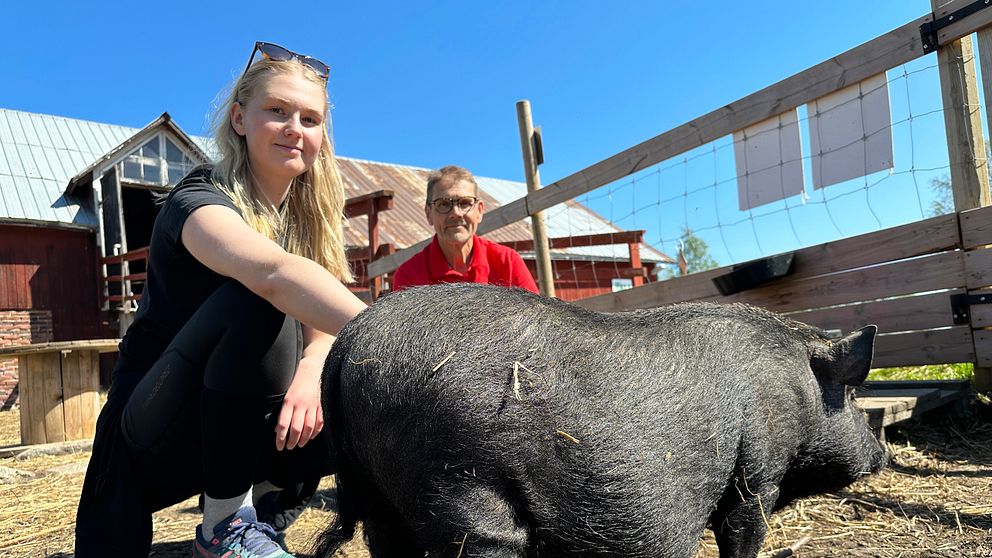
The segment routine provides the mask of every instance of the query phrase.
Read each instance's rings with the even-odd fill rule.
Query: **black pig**
[[[339,460],[339,519],[320,539],[316,556],[327,556],[353,535],[360,520],[372,556],[547,557],[691,557],[707,524],[713,526],[722,557],[755,557],[763,543],[768,514],[798,497],[839,488],[884,466],[885,452],[852,402],[852,386],[860,384],[868,374],[876,328],[872,326],[832,341],[822,331],[754,307],[695,303],[617,314],[598,313],[519,290],[466,284],[418,288],[390,295],[363,312],[342,331],[327,360],[323,378],[323,402],[332,448]]]

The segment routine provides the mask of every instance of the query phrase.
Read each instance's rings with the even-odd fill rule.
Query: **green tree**
[[[928,208],[926,217],[932,217],[947,214],[954,212],[953,192],[951,186],[951,181],[949,175],[945,174],[941,176],[931,179],[929,185],[935,196],[935,199],[931,200],[929,210]],[[992,143],[989,138],[985,138],[985,145],[986,161],[992,161]],[[992,182],[992,168],[989,168],[990,178]]]
[[[936,197],[930,203],[930,207],[927,213],[927,217],[932,217],[952,213],[954,210],[953,198],[950,178],[946,174],[930,180],[930,187]]]
[[[685,262],[685,274],[689,274],[713,268],[719,267],[719,263],[709,255],[707,243],[701,238],[695,235],[688,226],[684,226],[682,231],[681,244],[682,248],[681,252]],[[667,279],[682,275],[678,266],[673,266],[665,271],[663,278]]]

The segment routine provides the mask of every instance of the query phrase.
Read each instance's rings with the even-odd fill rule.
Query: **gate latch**
[[[969,324],[971,319],[970,306],[978,304],[992,304],[992,293],[987,294],[958,294],[950,296],[953,322],[956,325]]]

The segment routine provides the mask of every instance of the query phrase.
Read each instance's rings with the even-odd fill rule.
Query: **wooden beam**
[[[548,241],[552,249],[560,249],[580,247],[636,243],[641,242],[645,231],[624,231],[620,232],[553,238]],[[518,251],[529,251],[533,249],[534,244],[532,240],[499,242],[503,245]]]
[[[364,215],[368,215],[373,212],[388,210],[394,208],[394,192],[390,190],[380,190],[351,198],[348,198],[345,202],[344,211],[345,217],[350,218]]]
[[[84,340],[49,342],[18,346],[4,347],[0,348],[0,357],[4,358],[32,354],[78,350],[95,350],[100,353],[117,351],[121,339],[97,339],[95,340]]]
[[[744,302],[779,312],[813,308],[818,308],[950,288],[960,288],[964,286],[964,272],[961,252],[945,252],[927,256],[833,274],[797,279],[786,277],[764,287],[743,291],[727,297],[718,294],[704,299],[713,302]]]
[[[556,282],[563,283],[577,282],[592,285],[599,285],[614,278],[624,278],[643,279],[647,277],[647,269],[642,267],[620,267],[605,269],[598,269],[586,266],[574,269],[566,269],[556,268],[554,278]]]
[[[985,287],[992,286],[992,249],[976,249],[964,253],[964,259],[966,286],[971,289],[977,289]]]
[[[943,46],[953,42],[974,32],[981,30],[992,23],[992,7],[980,9],[981,10],[948,25],[937,31],[938,45]],[[974,2],[976,0],[954,0],[950,1],[940,0],[931,0],[935,19],[939,19]]]
[[[961,212],[959,215],[962,241],[961,247],[967,250],[990,244],[992,244],[992,207],[984,207]]]
[[[538,191],[541,187],[538,156],[536,145],[537,137],[533,126],[529,101],[521,100],[516,103],[517,118],[520,137],[523,164],[528,192],[533,193]],[[541,295],[555,297],[554,280],[549,249],[547,239],[547,231],[542,210],[531,213],[531,226],[538,284]]]
[[[946,329],[913,332],[889,335],[880,335],[876,337],[872,367],[882,367],[969,362],[975,362],[975,352],[970,327],[965,325]]]
[[[790,318],[826,329],[837,329],[847,333],[869,324],[877,325],[880,333],[891,333],[954,326],[950,305],[950,296],[965,293],[963,288],[949,291],[877,301],[868,301],[840,307],[788,313]]]

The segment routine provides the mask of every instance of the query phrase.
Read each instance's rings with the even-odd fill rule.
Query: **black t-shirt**
[[[151,237],[147,279],[133,324],[129,328],[121,344],[119,370],[147,370],[159,357],[174,337],[193,314],[213,292],[229,279],[211,270],[194,258],[182,243],[181,232],[186,220],[195,209],[208,205],[221,205],[239,211],[231,199],[213,183],[210,176],[213,168],[201,165],[185,176],[169,194],[155,221]]]

